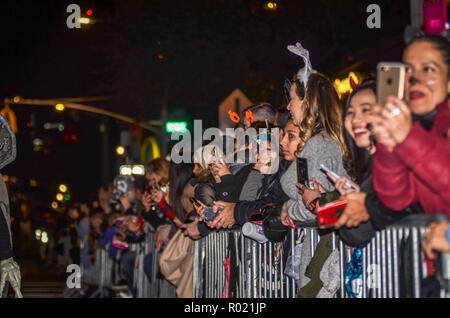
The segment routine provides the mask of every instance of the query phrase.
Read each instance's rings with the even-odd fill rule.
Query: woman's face
[[[148,179],[148,183],[151,187],[153,183],[159,183],[161,181],[162,177],[162,176],[155,172],[148,173],[147,171],[146,175],[147,181]]]
[[[436,49],[429,42],[417,42],[409,46],[405,51],[403,55],[403,62],[406,67],[405,100],[410,107],[412,112],[417,115],[421,115],[426,114],[435,109],[437,105],[444,101],[449,91],[450,85],[448,74],[448,67],[440,51]],[[410,81],[413,76],[414,80]]]
[[[294,119],[294,123],[299,124],[303,118],[304,108],[304,106],[303,99],[300,99],[296,92],[296,83],[295,83],[291,85],[290,92],[290,98],[291,98],[290,102],[286,108],[290,111],[293,121]]]
[[[373,146],[370,140],[370,132],[368,129],[367,117],[370,113],[372,106],[376,104],[376,94],[370,89],[363,89],[354,95],[351,100],[344,121],[345,128],[354,140],[357,146],[361,148],[364,148],[371,152]]]
[[[198,163],[194,163],[194,166],[193,173],[195,177],[199,176],[204,170],[200,164]]]
[[[292,119],[287,122],[285,129],[283,137],[280,143],[281,148],[281,152],[286,160],[293,161],[297,158],[295,154],[297,150],[298,146],[300,142],[300,136],[299,138],[300,131],[298,127],[294,123]]]
[[[77,219],[79,217],[79,213],[77,209],[75,208],[70,208],[68,212],[70,218],[73,219]]]

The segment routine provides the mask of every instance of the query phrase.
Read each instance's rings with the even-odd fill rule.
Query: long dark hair
[[[185,213],[181,200],[184,189],[186,185],[193,176],[194,164],[190,163],[178,163],[171,162],[169,169],[169,190],[170,204],[172,211],[176,217],[183,221]]]
[[[344,138],[349,151],[349,159],[344,161],[344,166],[346,170],[349,175],[357,184],[361,184],[364,179],[366,173],[368,169],[368,165],[370,156],[369,152],[365,149],[357,146],[355,141],[346,129],[344,129]],[[376,96],[376,83],[372,80],[366,80],[354,89],[352,93],[348,97],[345,105],[343,121],[344,122],[350,105],[351,99],[359,92],[365,89],[369,89],[373,91]]]
[[[303,83],[296,77],[293,78],[296,85],[296,93],[300,99],[303,99],[306,104],[303,117],[299,123],[293,122],[300,128],[300,142],[297,151],[299,154],[309,139],[320,131],[324,131],[336,142],[340,149],[344,160],[348,160],[348,151],[343,136],[344,130],[342,119],[342,108],[337,93],[328,77],[320,73],[313,73],[308,80],[307,87],[304,87]]]

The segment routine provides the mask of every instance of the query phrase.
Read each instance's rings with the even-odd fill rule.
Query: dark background
[[[367,77],[374,69],[379,60],[400,60],[403,43],[403,31],[410,22],[409,0],[387,1],[333,0],[297,1],[278,0],[276,11],[264,9],[265,0],[178,0],[20,1],[1,1],[0,31],[2,40],[0,90],[4,97],[42,98],[108,96],[110,100],[91,104],[144,121],[159,119],[161,106],[166,104],[168,120],[184,120],[203,119],[203,127],[217,126],[217,105],[238,87],[254,102],[267,101],[278,107],[284,103],[281,86],[285,77],[290,77],[303,65],[299,58],[287,51],[286,46],[299,41],[309,50],[313,67],[333,79],[346,76],[351,69]],[[43,202],[54,200],[57,183],[66,182],[75,201],[85,200],[95,193],[102,180],[101,136],[100,125],[104,119],[99,115],[67,110],[58,114],[52,107],[22,106],[13,105],[19,125],[17,159],[1,173],[17,176],[16,193],[31,191]],[[111,120],[104,122],[109,132],[109,174],[112,181],[120,162],[115,152],[121,130],[130,129],[130,125]],[[68,29],[66,8],[71,2],[80,5],[83,17],[88,9],[93,10],[94,25],[82,25],[82,29]],[[78,136],[79,142],[64,142],[63,137],[66,132],[46,131],[42,128],[45,122],[61,122]],[[381,6],[381,29],[368,29],[366,8],[372,2]],[[42,151],[33,151],[32,141],[36,136],[45,140]],[[38,187],[29,187],[29,178],[37,179]]]

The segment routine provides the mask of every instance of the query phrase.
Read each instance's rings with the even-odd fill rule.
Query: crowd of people
[[[121,251],[122,283],[126,285],[130,296],[137,296],[132,283],[136,253],[128,249],[129,244],[142,241],[145,236],[144,224],[150,226],[157,249],[162,253],[178,230],[193,242],[217,230],[239,229],[249,221],[261,225],[268,240],[275,243],[283,241],[291,228],[306,222],[317,222],[317,210],[326,203],[344,199],[347,205],[341,210],[337,221],[331,228],[346,245],[362,248],[381,230],[405,217],[415,214],[443,214],[450,217],[450,142],[450,116],[448,98],[450,90],[450,46],[448,40],[438,35],[423,35],[412,40],[403,51],[402,62],[406,68],[404,100],[392,95],[378,104],[377,99],[376,79],[365,79],[342,103],[329,77],[312,69],[308,52],[298,43],[288,49],[302,58],[305,64],[285,85],[287,106],[275,108],[268,103],[259,103],[248,108],[242,114],[244,129],[257,128],[256,143],[247,142],[239,144],[236,136],[224,135],[222,140],[205,142],[191,154],[191,161],[178,163],[161,158],[154,159],[146,165],[146,177],[117,176],[111,185],[99,189],[98,199],[90,205],[72,206],[69,212],[72,223],[66,228],[70,243],[77,247],[70,256],[85,268],[92,266],[95,248],[108,247],[111,258]],[[427,259],[433,260],[438,252],[450,252],[450,231],[448,220],[430,224],[426,231],[422,245]],[[308,180],[300,180],[297,158],[306,158]],[[300,290],[310,281],[304,274],[310,261],[303,258],[299,284]],[[227,153],[219,145],[234,143],[232,151]],[[323,165],[336,173],[323,172]],[[148,267],[148,260],[144,259],[144,268]],[[256,153],[256,161],[249,160]],[[252,118],[245,115],[249,110]]]

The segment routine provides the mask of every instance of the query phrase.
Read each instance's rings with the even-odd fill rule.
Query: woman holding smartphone
[[[450,129],[450,116],[448,100],[448,95],[450,91],[450,45],[448,40],[438,35],[427,35],[416,38],[406,46],[403,55],[403,62],[406,68],[405,101],[401,100],[393,96],[389,96],[386,100],[385,105],[374,107],[374,114],[371,119],[377,141],[377,151],[374,157],[373,172],[373,185],[379,199],[387,207],[396,211],[401,210],[417,202],[421,204],[426,213],[445,213],[450,217],[450,145],[449,141]]]
[[[312,70],[309,60],[309,53],[301,47],[299,42],[296,47],[291,46],[287,48],[292,52],[304,58],[306,67],[298,72],[290,89],[290,101],[287,107],[291,114],[294,124],[300,128],[300,140],[297,150],[297,157],[305,158],[307,163],[307,173],[310,180],[314,179],[328,191],[334,190],[334,186],[320,170],[320,163],[325,165],[340,175],[347,175],[343,165],[343,158],[348,158],[348,152],[344,139],[343,133],[342,112],[337,94],[330,80],[325,76]],[[290,217],[297,221],[306,221],[316,219],[316,215],[308,208],[320,195],[318,187],[310,189],[298,183],[297,174],[297,162],[293,162],[280,180],[283,190],[290,199],[283,205]]]

